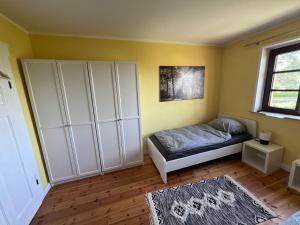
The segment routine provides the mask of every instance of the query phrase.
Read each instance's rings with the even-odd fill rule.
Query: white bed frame
[[[173,160],[168,161],[164,158],[156,147],[148,137],[147,141],[148,147],[148,152],[159,172],[164,183],[167,183],[167,173],[173,171],[179,170],[180,169],[198,164],[212,160],[226,156],[237,153],[242,151],[242,143],[235,144],[217,149],[201,153],[196,154],[189,156]],[[233,117],[225,115],[219,114],[217,118],[232,118],[237,120],[243,123],[247,128],[249,133],[254,137],[256,137],[256,121],[237,117]]]

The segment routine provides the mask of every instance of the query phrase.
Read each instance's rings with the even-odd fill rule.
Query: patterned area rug
[[[233,179],[229,176],[226,175],[194,183],[170,188],[146,194],[150,210],[150,218],[153,225],[182,225],[180,224],[191,225],[254,225],[268,220],[277,217],[276,214],[261,202],[253,195]]]

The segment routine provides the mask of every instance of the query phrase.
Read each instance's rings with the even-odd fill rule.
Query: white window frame
[[[283,47],[300,43],[300,38],[292,38],[294,39],[289,39],[266,45],[265,45],[261,47],[260,58],[258,68],[258,72],[256,82],[256,86],[254,99],[253,103],[252,112],[259,113],[268,116],[279,118],[284,118],[295,119],[300,120],[300,116],[296,116],[287,114],[276,113],[266,112],[262,111],[262,106],[265,87],[265,85],[267,74],[267,70],[268,64],[269,54],[271,50]]]

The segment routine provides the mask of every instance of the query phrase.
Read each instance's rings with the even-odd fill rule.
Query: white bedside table
[[[293,161],[292,167],[290,173],[289,183],[289,187],[299,192],[300,192],[300,159]]]
[[[269,174],[277,170],[281,167],[282,158],[283,154],[283,147],[281,146],[270,143],[269,145],[263,145],[258,142],[259,141],[254,140],[250,140],[243,143],[243,150],[242,161],[266,174]]]

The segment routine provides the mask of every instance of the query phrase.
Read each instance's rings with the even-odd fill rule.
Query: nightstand
[[[269,174],[277,170],[281,167],[282,158],[283,154],[283,147],[272,143],[265,145],[260,144],[258,141],[254,140],[250,140],[243,143],[243,150],[242,161],[266,174]]]
[[[292,167],[290,173],[289,183],[289,187],[299,192],[300,192],[300,159],[293,161]]]

